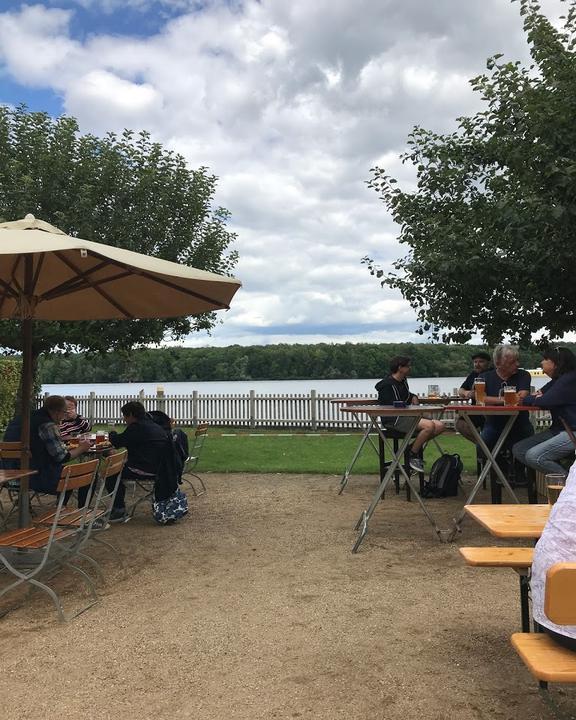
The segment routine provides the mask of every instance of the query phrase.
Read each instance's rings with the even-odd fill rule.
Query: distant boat
[[[528,371],[531,375],[533,377],[545,377],[546,375],[541,368],[538,368],[534,369],[529,369]]]

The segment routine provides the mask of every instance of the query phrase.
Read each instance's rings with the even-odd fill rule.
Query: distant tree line
[[[395,355],[406,355],[412,357],[413,377],[445,377],[466,375],[471,369],[471,354],[487,347],[467,345],[419,344],[402,343],[393,344],[346,343],[342,344],[315,344],[311,345],[283,344],[245,347],[237,346],[206,348],[182,348],[142,349],[128,353],[112,352],[105,354],[46,354],[40,357],[39,371],[41,383],[153,382],[192,381],[380,378],[388,373],[388,360]],[[526,368],[538,367],[541,357],[539,349],[533,348],[521,352],[522,365]]]

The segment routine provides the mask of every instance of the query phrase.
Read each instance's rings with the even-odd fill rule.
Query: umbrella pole
[[[21,437],[22,446],[21,469],[29,469],[30,433],[30,414],[32,390],[32,318],[23,318],[21,327],[22,335],[22,386]],[[29,495],[29,477],[20,478],[19,501],[19,528],[30,526]]]

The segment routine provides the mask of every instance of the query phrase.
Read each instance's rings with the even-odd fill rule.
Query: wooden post
[[[156,409],[159,411],[165,412],[165,405],[166,405],[164,389],[163,386],[157,386],[156,405]]]
[[[195,428],[199,422],[199,414],[198,409],[199,411],[198,391],[194,390],[192,394],[192,424]]]
[[[249,394],[249,425],[251,429],[256,429],[256,423],[255,400],[255,391],[250,389]]]
[[[87,413],[88,415],[88,419],[91,425],[93,425],[95,421],[95,393],[96,392],[92,391],[89,393]]]
[[[318,413],[318,408],[317,391],[313,389],[310,392],[310,413],[311,427],[312,431],[316,431],[318,428],[318,423],[317,419]]]

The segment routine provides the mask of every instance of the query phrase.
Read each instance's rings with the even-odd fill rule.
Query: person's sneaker
[[[106,530],[110,528],[110,523],[106,522],[105,522],[103,518],[98,518],[94,521],[93,525],[93,529],[96,530]]]
[[[131,518],[126,512],[126,508],[113,508],[110,515],[109,519],[110,523],[121,523],[126,522]]]
[[[410,455],[409,462],[409,466],[414,472],[419,473],[424,473],[424,465],[422,459],[415,455]]]

